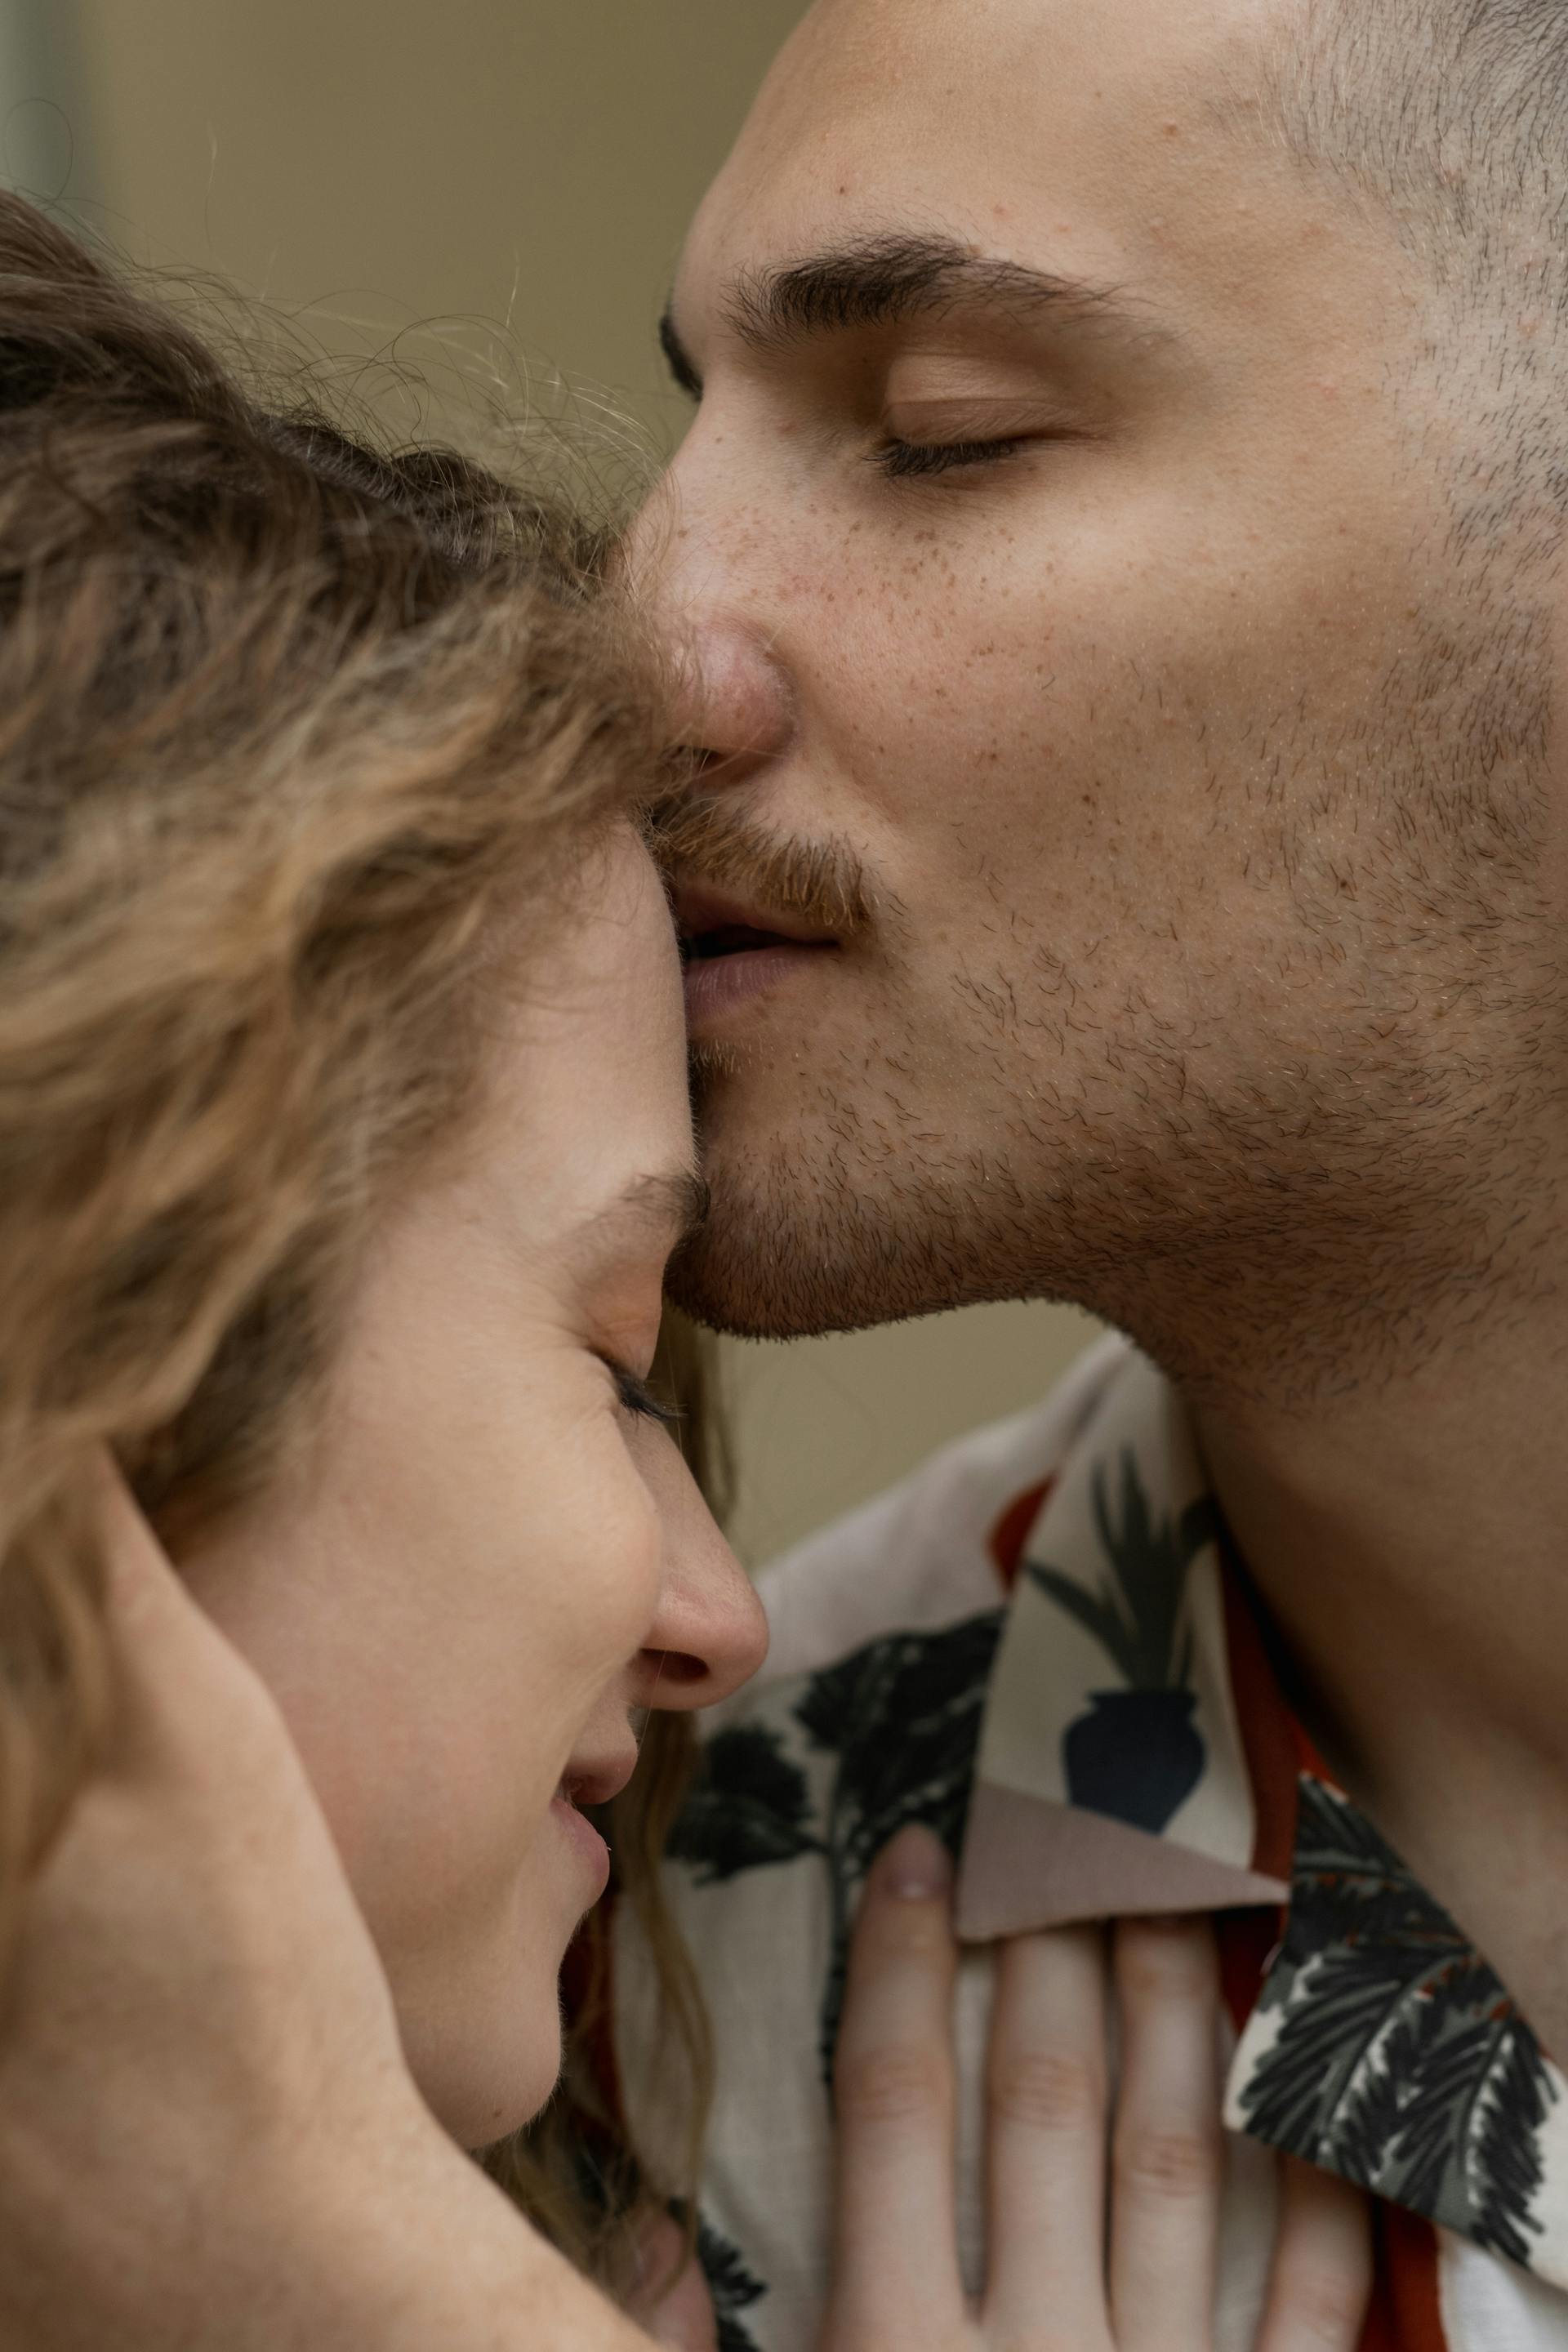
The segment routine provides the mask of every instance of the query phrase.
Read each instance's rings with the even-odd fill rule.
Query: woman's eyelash
[[[647,1382],[626,1367],[605,1359],[615,1382],[619,1402],[623,1408],[637,1417],[652,1421],[667,1427],[678,1426],[685,1417],[679,1409],[658,1394]]]
[[[994,440],[924,445],[894,439],[886,441],[871,453],[870,459],[890,480],[936,475],[957,468],[1001,462],[1016,454],[1024,445],[1019,437]]]

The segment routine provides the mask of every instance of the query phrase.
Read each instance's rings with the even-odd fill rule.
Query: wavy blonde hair
[[[473,1086],[486,969],[504,929],[509,957],[549,940],[595,827],[633,809],[658,772],[658,697],[647,666],[586,583],[583,535],[522,492],[452,452],[375,449],[313,409],[243,386],[184,325],[18,198],[0,194],[0,1968],[16,1935],[27,1885],[90,1765],[108,1696],[86,1471],[98,1448],[111,1447],[171,1547],[260,1486],[329,1356],[346,1286],[378,1207],[451,1129]],[[544,2210],[539,2168],[523,2164],[513,2186]]]

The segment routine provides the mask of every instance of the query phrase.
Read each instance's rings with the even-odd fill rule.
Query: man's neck
[[[1550,2044],[1568,2054],[1568,1991],[1558,1990],[1560,1940],[1568,1930],[1568,1369],[1517,1335],[1489,1357],[1473,1347],[1432,1368],[1309,1412],[1271,1416],[1267,1407],[1205,1402],[1197,1415],[1200,1443],[1231,1528],[1294,1664],[1297,1705],[1333,1769],[1505,1978]]]

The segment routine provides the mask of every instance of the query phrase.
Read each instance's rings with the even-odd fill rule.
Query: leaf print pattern
[[[748,2269],[738,2248],[706,2220],[699,2220],[696,2246],[697,2257],[708,2283],[714,2307],[717,2352],[758,2352],[754,2338],[738,2315],[763,2297],[767,2289]]]
[[[829,2084],[842,2002],[855,1897],[876,1854],[903,1826],[919,1822],[933,1831],[957,1860],[970,1798],[989,1676],[1005,1613],[994,1609],[934,1634],[894,1636],[874,1643],[840,1664],[813,1676],[795,1713],[814,1748],[837,1759],[823,1839],[830,1876],[832,1947],[819,2025],[819,2057],[824,2081]]]
[[[1193,1720],[1198,1696],[1191,1687],[1194,1639],[1188,1604],[1188,1577],[1194,1562],[1220,1532],[1213,1498],[1202,1496],[1175,1516],[1152,1504],[1133,1450],[1122,1449],[1119,1512],[1113,1513],[1107,1466],[1098,1463],[1092,1471],[1091,1496],[1098,1549],[1110,1570],[1092,1585],[1046,1562],[1026,1561],[1028,1580],[1096,1643],[1124,1686],[1088,1691],[1088,1706],[1062,1734],[1062,1771],[1070,1802],[1157,1836],[1163,1833],[1203,1779],[1208,1759],[1205,1740]]]
[[[1535,2037],[1490,1968],[1353,1804],[1309,1773],[1301,1778],[1291,1906],[1284,1942],[1264,1987],[1258,2014],[1278,2029],[1249,2063],[1244,2041],[1234,2105],[1251,2134],[1369,2189],[1527,2266],[1542,2178],[1539,2135],[1559,2087]]]
[[[1180,1687],[1191,1681],[1193,1648],[1191,1628],[1184,1623],[1188,1570],[1196,1556],[1215,1538],[1220,1524],[1212,1498],[1201,1496],[1174,1520],[1152,1507],[1133,1452],[1126,1448],[1121,1460],[1121,1521],[1112,1517],[1105,1468],[1097,1465],[1092,1476],[1092,1504],[1099,1542],[1112,1574],[1094,1591],[1052,1566],[1026,1562],[1028,1578],[1098,1643],[1131,1689],[1152,1691]]]
[[[763,1723],[748,1723],[719,1731],[706,1745],[699,1776],[667,1843],[667,1854],[695,1866],[699,1885],[724,1883],[747,1869],[790,1861],[824,1849],[810,1829],[811,1798],[805,1777],[785,1754],[778,1734]]]
[[[743,1871],[818,1854],[826,1868],[830,1891],[831,1949],[819,2018],[819,2055],[825,2081],[830,2081],[856,1895],[876,1853],[908,1822],[923,1822],[957,1855],[969,1801],[989,1676],[1005,1613],[997,1608],[932,1633],[888,1636],[809,1677],[792,1715],[810,1750],[833,1762],[826,1800],[815,1807],[806,1775],[788,1755],[780,1730],[756,1721],[719,1732],[706,1746],[700,1776],[669,1840],[668,1854],[694,1868],[699,1885],[723,1883]]]

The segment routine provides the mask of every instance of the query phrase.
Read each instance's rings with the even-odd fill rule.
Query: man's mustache
[[[872,903],[860,860],[844,844],[783,839],[761,827],[724,793],[693,792],[669,795],[651,812],[648,833],[655,859],[672,882],[699,882],[731,890],[759,911],[789,916],[842,941],[868,928]]]

